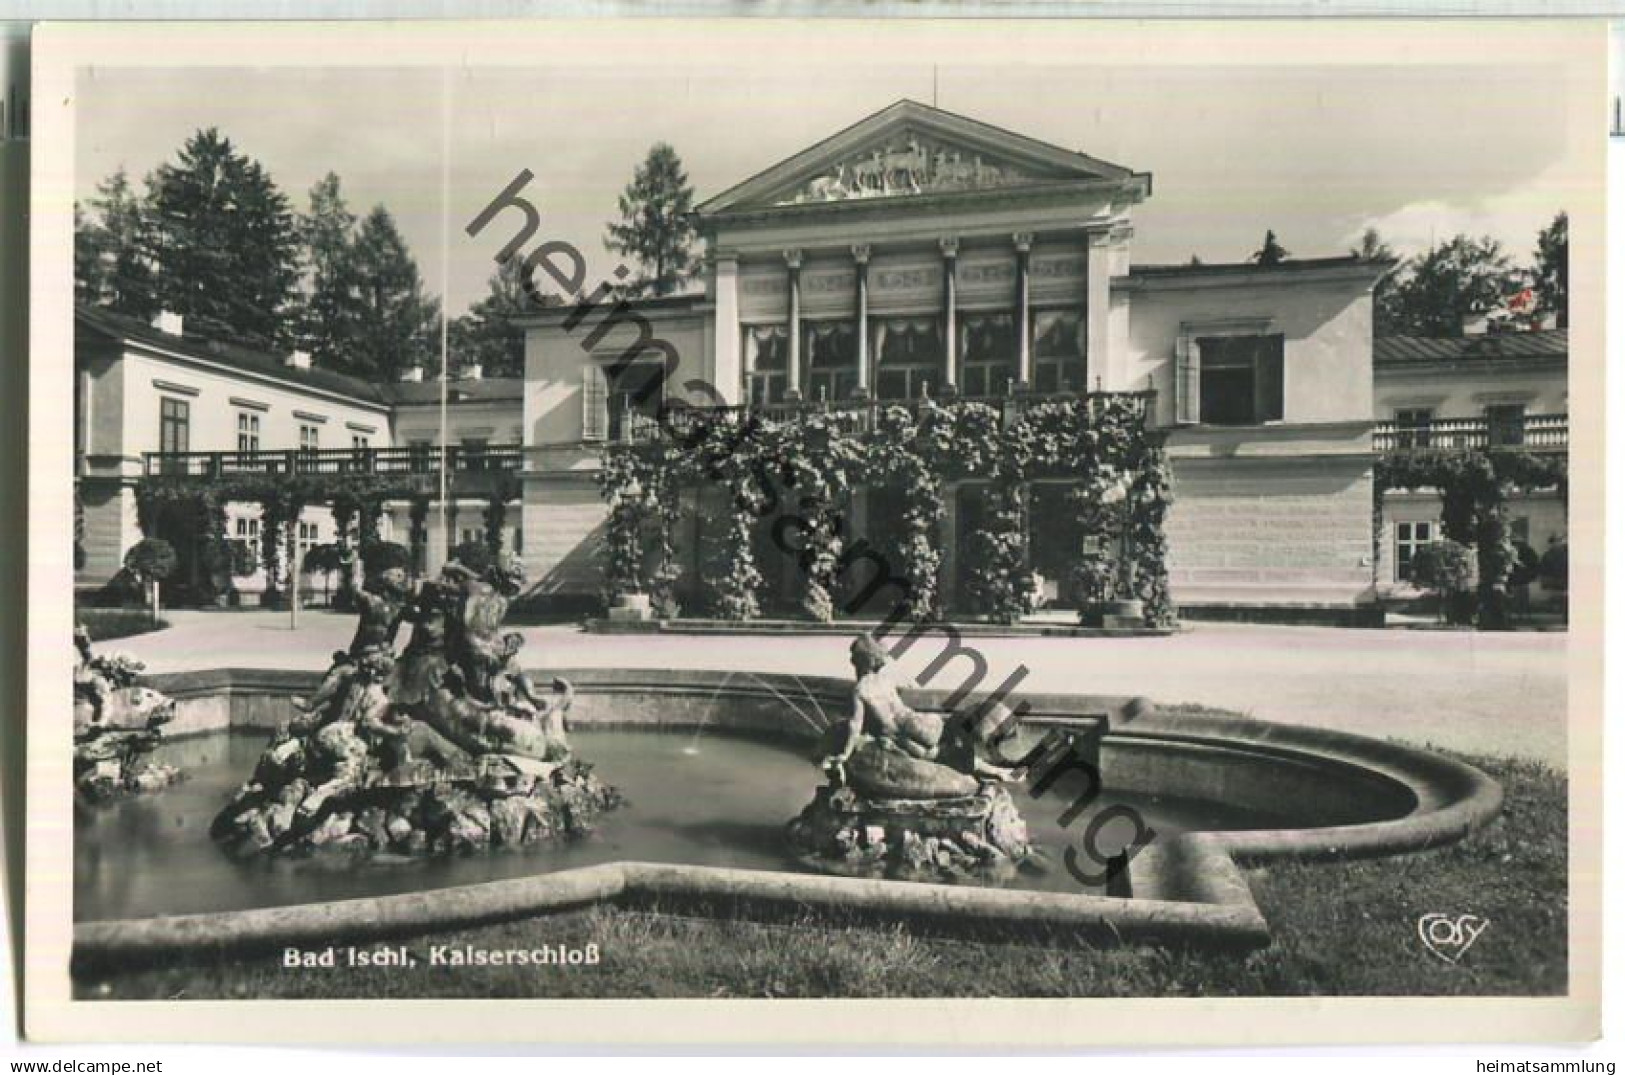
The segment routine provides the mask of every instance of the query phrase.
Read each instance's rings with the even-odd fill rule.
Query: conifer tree
[[[620,222],[608,224],[607,249],[628,259],[634,272],[620,288],[626,296],[658,296],[671,294],[694,275],[698,263],[694,252],[695,230],[690,214],[693,207],[693,191],[676,151],[666,142],[655,143],[619,198]]]

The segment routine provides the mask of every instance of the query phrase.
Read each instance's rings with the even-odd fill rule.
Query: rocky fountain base
[[[73,728],[73,766],[75,794],[82,802],[102,803],[129,795],[159,791],[183,778],[176,766],[153,761],[151,755],[162,742],[162,726],[173,720],[175,703],[164,694],[136,682],[143,664],[125,656],[92,654],[88,634],[80,627],[74,635],[79,657],[75,672]]]
[[[880,798],[862,795],[850,787],[821,787],[810,804],[788,825],[787,838],[798,859],[810,868],[847,875],[919,880],[988,882],[1008,879],[1035,854],[1025,825],[1008,791],[1000,785],[986,785],[970,795],[943,799]]]
[[[443,771],[426,762],[386,771],[371,754],[360,762],[364,773],[352,789],[330,795],[326,784],[335,769],[334,734],[307,736],[285,735],[267,749],[253,778],[215,821],[213,836],[237,856],[251,856],[268,852],[300,853],[326,849],[360,853],[435,854],[464,853],[578,839],[591,833],[597,816],[622,804],[618,792],[595,777],[589,764],[576,759],[547,763],[512,755],[486,755]]]
[[[463,547],[438,576],[411,594],[399,567],[379,571],[366,587],[349,583],[361,618],[349,650],[337,654],[321,685],[309,700],[294,700],[301,714],[280,730],[235,798],[215,819],[210,834],[231,853],[242,856],[334,849],[357,852],[456,853],[574,839],[589,833],[598,814],[621,804],[621,798],[571,752],[564,723],[573,696],[569,683],[555,678],[550,693],[539,689],[517,663],[522,636],[498,631],[521,577],[513,566],[494,561],[481,546]],[[413,634],[398,658],[394,652],[395,634],[408,623]],[[352,581],[361,578],[360,564],[353,564]]]

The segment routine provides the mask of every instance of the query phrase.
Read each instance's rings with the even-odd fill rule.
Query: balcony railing
[[[1463,418],[1441,418],[1422,423],[1378,422],[1373,433],[1373,449],[1379,452],[1505,448],[1522,448],[1537,451],[1566,451],[1568,447],[1568,415],[1525,415],[1521,419]]]
[[[352,474],[432,478],[440,472],[441,449],[437,447],[404,447],[322,450],[269,450],[226,452],[144,453],[144,472],[150,476],[189,477],[203,478],[251,475],[275,476]],[[479,447],[455,446],[445,448],[447,473],[463,475],[519,470],[522,462],[522,448],[517,445]]]
[[[660,419],[639,414],[625,414],[612,432],[611,442],[626,443],[650,442],[669,435],[679,439],[699,416],[756,414],[768,420],[781,421],[797,415],[823,413],[850,417],[854,430],[873,429],[879,413],[896,406],[916,412],[926,401],[919,399],[883,399],[879,400],[803,401],[745,405],[672,408]],[[1130,401],[1144,415],[1154,415],[1155,390],[1124,392],[1054,393],[987,396],[957,396],[938,399],[933,402],[974,402],[986,404],[1001,414],[1006,425],[1030,407],[1045,403],[1081,399],[1100,405],[1113,401]]]

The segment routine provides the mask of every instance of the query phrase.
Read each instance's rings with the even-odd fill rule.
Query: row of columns
[[[959,238],[947,236],[938,241],[943,268],[944,357],[945,389],[949,395],[958,391],[958,308],[957,273]],[[1018,351],[1018,387],[1025,388],[1032,384],[1030,255],[1034,237],[1029,232],[1011,235],[1017,258],[1016,284]],[[799,399],[802,380],[801,285],[802,250],[794,249],[784,251],[788,283],[788,399]],[[869,334],[869,291],[868,271],[872,247],[859,243],[850,248],[856,275],[857,339],[857,381],[866,395],[872,382]],[[726,325],[719,324],[719,333],[726,331]]]

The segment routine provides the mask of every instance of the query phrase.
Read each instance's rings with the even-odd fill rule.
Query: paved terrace
[[[1022,686],[1037,691],[1143,694],[1160,703],[1194,702],[1279,722],[1318,726],[1477,753],[1529,757],[1566,769],[1566,633],[1498,633],[1200,624],[1170,638],[974,638],[965,640],[989,661],[989,690],[1024,663],[1030,671]],[[830,676],[848,676],[845,636],[610,636],[586,634],[570,626],[524,627],[526,667],[620,667],[716,669]],[[354,617],[307,609],[291,631],[287,612],[166,611],[171,629],[107,643],[105,648],[131,653],[157,672],[229,666],[323,670],[333,651],[348,645]],[[940,634],[923,636],[900,662],[915,676],[943,649]],[[952,689],[971,669],[963,657],[948,667],[929,685]]]

